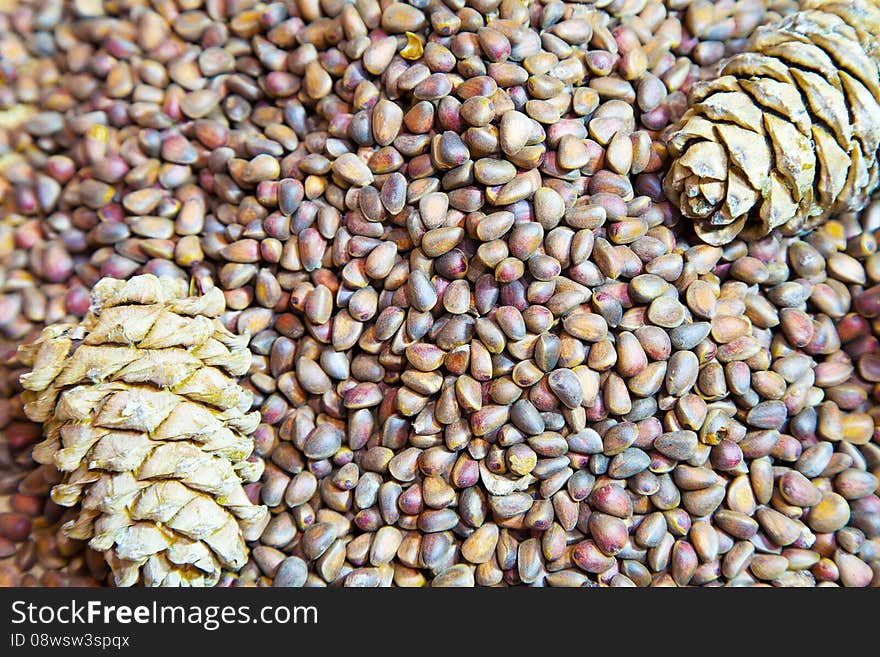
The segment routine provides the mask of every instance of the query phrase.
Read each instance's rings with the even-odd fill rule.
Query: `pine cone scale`
[[[791,82],[782,82],[770,78],[765,77],[752,80],[744,79],[738,81],[739,86],[749,95],[754,103],[761,107],[764,112],[765,118],[770,117],[774,118],[785,117],[787,123],[793,124],[802,135],[808,136],[810,132],[810,121],[808,112],[801,95],[796,86]]]
[[[799,202],[809,194],[814,176],[816,161],[809,139],[802,134],[793,122],[788,122],[773,114],[767,113],[764,118],[768,136],[773,149],[773,155],[780,172],[786,180],[794,201]]]

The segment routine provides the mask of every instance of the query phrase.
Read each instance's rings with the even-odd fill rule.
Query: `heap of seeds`
[[[0,520],[0,584],[79,584],[109,580],[103,559],[56,530],[69,516],[45,497],[59,475],[28,456],[41,431],[22,416],[12,349],[50,323],[84,316],[96,280],[147,273],[190,279],[201,292],[219,286],[230,309],[221,319],[233,332],[250,332],[253,365],[245,381],[263,417],[254,442],[266,465],[263,481],[245,487],[253,503],[269,506],[272,517],[241,573],[224,575],[221,584],[295,586],[871,585],[880,579],[879,410],[880,384],[880,204],[835,219],[807,236],[734,241],[722,248],[702,244],[663,195],[661,181],[668,165],[663,131],[684,113],[691,83],[712,75],[722,57],[740,51],[753,28],[795,8],[792,2],[681,0],[603,0],[592,4],[514,0],[285,0],[0,1],[0,332],[9,351],[0,414],[0,499],[9,509]]]

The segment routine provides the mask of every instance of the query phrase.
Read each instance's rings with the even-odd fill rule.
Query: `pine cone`
[[[253,395],[237,384],[234,376],[246,374],[251,362],[247,336],[232,335],[217,318],[226,309],[223,293],[216,288],[199,297],[189,297],[183,281],[146,275],[127,280],[101,279],[92,290],[92,310],[79,325],[59,324],[47,326],[34,344],[20,348],[20,359],[33,370],[21,376],[25,412],[31,420],[44,423],[45,440],[34,448],[34,460],[55,465],[64,475],[63,482],[52,489],[52,499],[61,506],[82,505],[78,517],[63,528],[68,537],[87,540],[93,549],[103,551],[119,586],[134,585],[142,575],[145,585],[214,585],[223,569],[238,570],[247,562],[246,540],[258,539],[269,518],[266,507],[252,505],[241,485],[261,477],[263,461],[248,461],[254,445],[250,436],[260,421],[258,412],[249,412]]]
[[[876,0],[835,1],[808,0],[804,10],[756,31],[747,50],[723,62],[717,79],[693,85],[690,107],[666,142],[674,160],[664,182],[664,190],[685,217],[694,220],[696,233],[713,246],[727,243],[745,228],[745,236],[762,236],[777,228],[789,235],[815,227],[837,212],[862,208],[879,179],[877,154],[880,137],[880,2]]]

